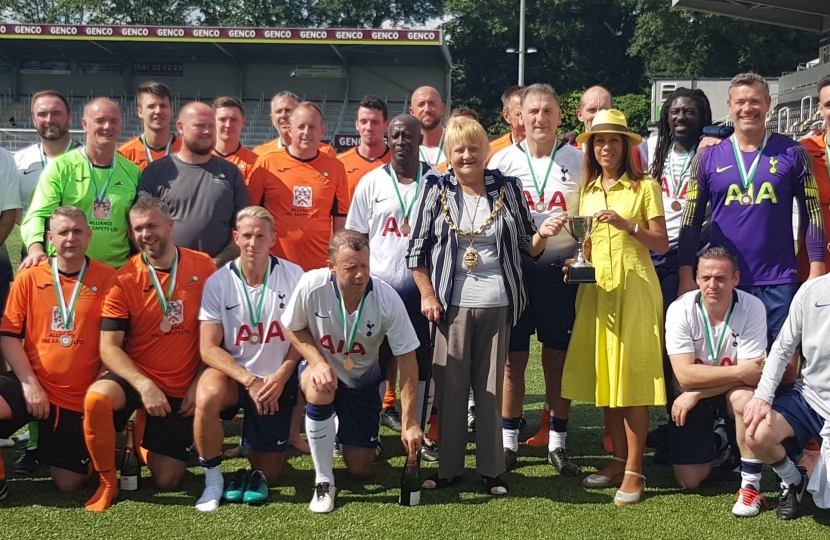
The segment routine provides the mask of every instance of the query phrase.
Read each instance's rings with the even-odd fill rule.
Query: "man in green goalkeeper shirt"
[[[87,252],[89,257],[117,268],[127,261],[130,250],[128,235],[128,211],[135,198],[140,169],[115,151],[123,127],[121,111],[115,102],[107,98],[94,98],[85,105],[82,126],[85,133],[85,147],[69,151],[50,162],[42,172],[21,228],[21,234],[29,253],[21,264],[21,268],[34,265],[47,256],[44,240],[45,221],[58,206],[77,206],[86,212],[94,236]]]

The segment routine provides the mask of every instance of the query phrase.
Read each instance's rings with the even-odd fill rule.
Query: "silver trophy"
[[[585,241],[591,234],[593,230],[593,216],[567,216],[567,225],[564,229],[577,241],[577,251],[575,259],[568,267],[568,283],[572,284],[591,283],[596,283],[595,273],[595,269],[585,258],[583,247]]]

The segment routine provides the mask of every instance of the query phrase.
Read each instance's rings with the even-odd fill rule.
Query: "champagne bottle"
[[[139,482],[141,475],[141,468],[135,446],[134,437],[134,425],[131,419],[127,425],[127,441],[120,473],[120,490],[125,491],[137,491],[139,488]]]
[[[417,506],[420,502],[420,495],[421,485],[418,454],[414,454],[408,457],[401,478],[401,488],[399,502],[400,506]]]

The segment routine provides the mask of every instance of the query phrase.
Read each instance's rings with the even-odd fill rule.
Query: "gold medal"
[[[406,236],[410,234],[411,232],[411,227],[408,222],[408,219],[405,219],[400,229],[402,234]]]
[[[343,365],[346,370],[348,371],[352,370],[354,366],[354,362],[351,357],[347,355]]]
[[[172,329],[172,324],[169,320],[165,319],[160,323],[159,328],[163,333],[169,333]]]
[[[678,200],[674,200],[671,204],[671,209],[677,212],[681,210],[681,205],[679,201]]]
[[[740,198],[740,204],[744,206],[748,206],[752,204],[752,197],[748,194],[743,194]]]
[[[59,338],[59,342],[62,347],[67,347],[71,346],[73,341],[71,337],[68,335],[64,334]]]
[[[463,262],[465,267],[467,268],[468,272],[472,272],[479,263],[479,253],[476,251],[471,244],[465,251],[463,255]]]
[[[251,344],[256,345],[260,342],[260,337],[258,333],[254,333],[250,336],[249,340]]]

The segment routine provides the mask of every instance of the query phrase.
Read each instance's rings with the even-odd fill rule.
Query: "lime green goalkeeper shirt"
[[[135,199],[140,172],[140,168],[116,152],[114,168],[93,167],[92,171],[83,147],[70,151],[49,162],[39,179],[28,210],[21,225],[21,235],[26,247],[36,243],[45,243],[45,222],[58,206],[76,206],[86,213],[93,235],[87,254],[91,258],[117,268],[123,265],[129,257],[130,245],[128,238],[128,212]],[[51,245],[48,252],[54,255],[54,249]],[[95,176],[93,181],[90,176],[91,171]]]

